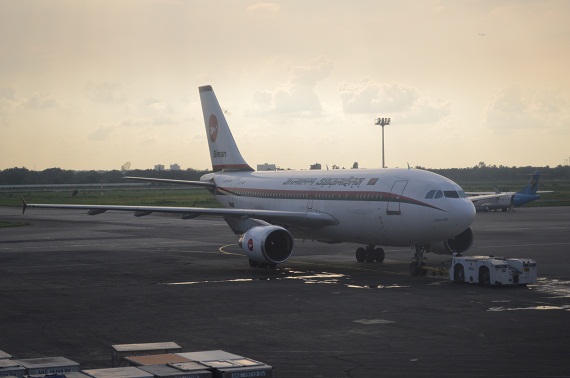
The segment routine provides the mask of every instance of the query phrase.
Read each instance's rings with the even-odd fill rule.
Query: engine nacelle
[[[240,238],[239,243],[240,247],[244,250],[250,259],[259,263],[264,263],[277,264],[282,263],[288,260],[292,254],[294,244],[292,235],[287,230],[282,227],[272,225],[268,226],[258,226],[251,228]]]
[[[465,252],[471,247],[473,240],[473,233],[470,227],[455,237],[451,238],[439,243],[431,245],[430,252],[433,252],[437,254],[449,254],[458,253],[460,254]]]

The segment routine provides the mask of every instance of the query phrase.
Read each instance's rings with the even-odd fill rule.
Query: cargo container
[[[212,378],[212,373],[204,368],[207,368],[202,365],[199,369],[195,370],[182,370],[166,365],[149,365],[145,366],[140,366],[139,368],[152,374],[157,378]]]
[[[172,353],[181,352],[182,348],[177,344],[173,342],[160,342],[158,343],[125,344],[112,345],[112,367],[127,366],[127,362],[123,359],[126,357],[135,356],[141,356]]]
[[[243,378],[258,377],[262,377],[273,378],[273,369],[270,365],[261,364],[263,365],[251,366],[247,367],[225,368],[220,368],[214,369],[213,374],[213,378]]]
[[[90,377],[86,375],[81,372],[69,372],[71,373],[66,373],[64,374],[65,378],[88,378]],[[46,378],[50,378],[52,377],[48,377]]]
[[[96,378],[155,378],[152,374],[136,367],[120,367],[116,368],[111,368],[97,369],[83,370],[83,373],[91,377]]]
[[[25,373],[25,368],[16,362],[12,360],[8,359],[2,359],[0,362],[0,377],[11,377],[22,378]]]
[[[210,350],[212,351],[191,352],[178,354],[182,356],[197,361],[211,369],[214,377],[221,377],[225,378],[230,377],[234,378],[249,377],[273,377],[273,368],[270,366],[255,360],[221,350]]]
[[[225,360],[245,358],[242,356],[220,350],[210,350],[208,351],[189,352],[179,353],[175,353],[178,355],[186,358],[193,361],[198,361],[198,362],[202,361],[215,360]]]
[[[127,364],[127,366],[134,366],[157,365],[165,365],[169,363],[184,362],[189,362],[189,359],[173,353],[166,354],[161,354],[142,356],[135,356],[125,357],[124,360]]]
[[[190,374],[192,378],[201,378],[212,377],[212,373],[208,366],[195,361],[189,361],[191,362],[177,363],[169,363],[168,366],[175,368],[187,374]]]
[[[29,376],[42,377],[47,375],[62,374],[73,372],[78,372],[80,365],[76,362],[64,357],[44,357],[40,358],[13,360],[25,368],[25,374]]]

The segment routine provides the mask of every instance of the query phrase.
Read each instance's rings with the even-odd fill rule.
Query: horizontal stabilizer
[[[215,184],[213,182],[197,181],[181,180],[167,179],[153,178],[137,177],[125,176],[124,179],[127,179],[139,181],[153,182],[162,183],[179,184],[184,185],[195,186],[207,188],[215,188]]]

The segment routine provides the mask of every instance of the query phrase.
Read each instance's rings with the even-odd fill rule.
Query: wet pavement
[[[523,208],[511,213],[479,213],[473,227],[476,239],[469,254],[534,258],[538,263],[539,281],[526,287],[485,288],[475,285],[451,283],[443,276],[410,277],[407,269],[413,252],[408,248],[386,248],[386,260],[383,264],[355,262],[356,244],[331,245],[297,240],[293,258],[276,269],[250,268],[246,258],[236,244],[237,238],[222,220],[211,218],[185,220],[161,216],[134,217],[123,213],[106,213],[94,217],[71,211],[29,209],[23,217],[19,208],[0,208],[0,220],[25,221],[31,225],[0,229],[0,349],[19,358],[64,356],[80,363],[84,370],[111,366],[111,344],[175,341],[187,352],[220,349],[274,365],[276,377],[460,376],[570,376],[570,208]],[[449,257],[428,254],[428,264],[437,267],[447,262]]]

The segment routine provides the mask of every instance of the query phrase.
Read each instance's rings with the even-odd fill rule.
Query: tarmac
[[[467,255],[495,255],[531,258],[537,260],[539,281],[529,286],[492,288],[450,282],[445,276],[410,277],[411,248],[386,248],[385,263],[358,263],[355,258],[356,244],[331,245],[297,239],[293,258],[275,269],[250,267],[246,257],[236,245],[237,238],[221,218],[182,219],[153,215],[137,218],[127,213],[111,212],[91,217],[80,211],[28,209],[24,216],[19,208],[0,207],[0,220],[28,222],[29,226],[0,228],[0,349],[18,358],[64,356],[81,364],[82,369],[111,367],[111,344],[175,341],[187,352],[221,349],[273,365],[275,377],[344,377],[403,376],[570,377],[570,207],[523,208],[507,213],[479,213],[473,226],[476,241]],[[449,256],[428,254],[427,264],[437,267],[449,261]]]

